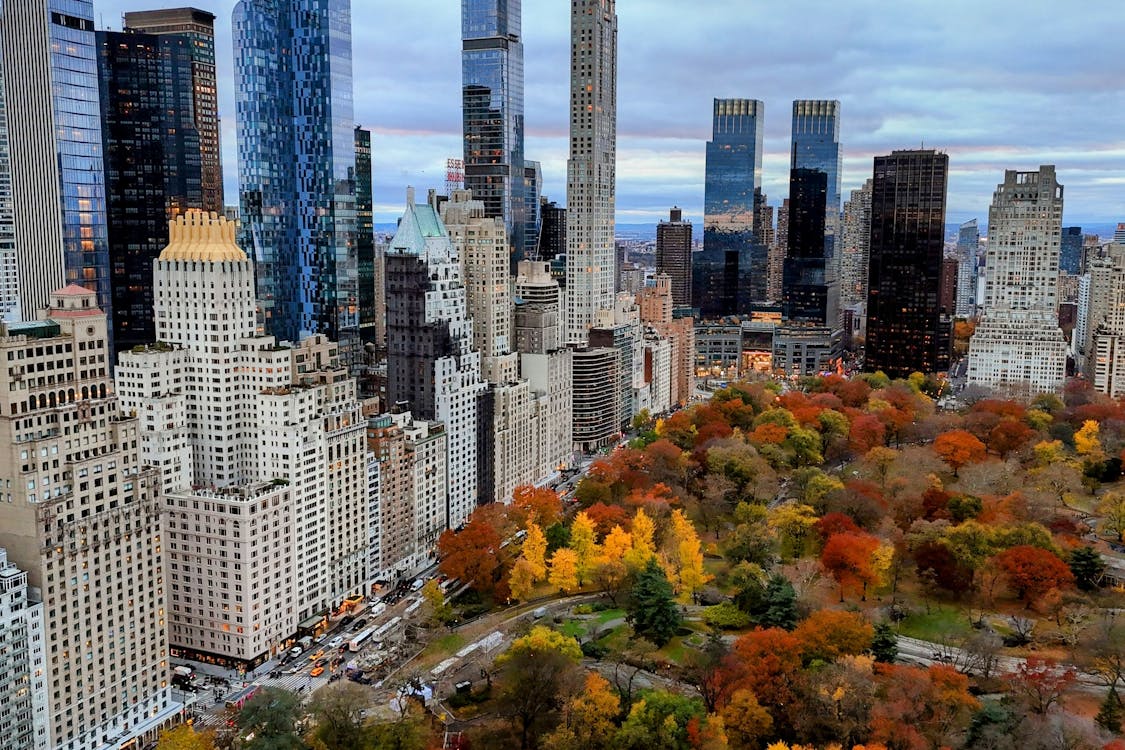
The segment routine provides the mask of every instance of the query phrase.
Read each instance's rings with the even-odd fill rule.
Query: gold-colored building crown
[[[169,243],[159,256],[160,260],[198,261],[202,262],[247,261],[247,256],[236,244],[235,236],[237,224],[213,212],[206,212],[195,209],[191,209],[169,221]]]

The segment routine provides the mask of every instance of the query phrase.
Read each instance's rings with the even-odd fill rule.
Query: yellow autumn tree
[[[603,541],[602,550],[602,559],[622,562],[625,556],[632,547],[632,536],[619,525],[615,525],[606,536]]]
[[[547,581],[554,587],[563,592],[569,594],[579,587],[577,554],[569,548],[561,547],[554,552],[550,561],[550,568]]]
[[[767,526],[778,535],[781,545],[783,555],[797,557],[803,553],[807,539],[818,519],[815,509],[805,504],[789,502],[770,510],[767,519]]]
[[[600,590],[607,594],[613,603],[617,604],[617,597],[621,593],[628,576],[628,569],[625,563],[625,556],[632,550],[632,536],[619,525],[615,525],[607,535],[603,541],[601,553],[597,560],[593,575],[593,579]]]
[[[563,718],[559,727],[545,738],[541,746],[546,750],[605,750],[610,747],[617,729],[615,721],[620,711],[620,700],[608,681],[596,672],[588,672],[583,690],[568,701],[563,708]]]
[[[161,732],[157,744],[157,750],[215,750],[214,733],[210,731],[196,732],[192,726],[183,724],[174,728]]]
[[[530,564],[534,581],[544,580],[547,572],[546,562],[545,558],[548,544],[545,535],[540,527],[535,522],[528,524],[527,535],[522,546],[522,557]]]
[[[1094,420],[1086,420],[1081,428],[1074,433],[1074,440],[1076,452],[1081,455],[1096,456],[1102,454],[1102,446],[1099,439],[1100,428],[1098,422]]]
[[[704,571],[701,544],[695,529],[682,510],[678,509],[671,514],[671,521],[665,544],[665,567],[668,572],[668,576],[681,600],[690,601],[693,593],[701,588],[712,577]]]
[[[636,511],[631,528],[631,547],[624,557],[624,561],[631,570],[639,570],[645,566],[649,559],[655,556],[655,545],[654,541],[655,525],[642,508]]]
[[[534,589],[535,573],[533,567],[526,558],[520,557],[514,565],[509,575],[509,586],[511,598],[520,601],[527,601]]]
[[[571,526],[569,546],[575,553],[577,561],[578,575],[580,585],[588,582],[596,566],[600,551],[596,539],[596,529],[593,522],[583,510],[577,514]]]
[[[1033,448],[1036,464],[1040,467],[1044,467],[1063,460],[1065,455],[1065,450],[1063,444],[1060,440],[1053,440],[1051,441],[1039,441]]]

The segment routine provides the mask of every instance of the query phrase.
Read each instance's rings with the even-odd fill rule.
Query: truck
[[[310,636],[305,636],[297,640],[298,645],[301,647],[302,651],[307,650],[312,646],[314,639]]]

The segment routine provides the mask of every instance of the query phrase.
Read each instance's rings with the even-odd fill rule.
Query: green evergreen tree
[[[1091,591],[1097,589],[1105,568],[1105,563],[1102,557],[1093,547],[1085,546],[1076,549],[1070,554],[1069,565],[1071,571],[1075,578],[1076,585],[1083,591]]]
[[[661,647],[667,643],[676,633],[681,623],[681,615],[680,610],[674,599],[673,589],[663,570],[654,558],[650,558],[643,569],[637,574],[630,601],[628,618],[637,635],[644,637]]]
[[[759,623],[764,627],[778,627],[790,630],[796,627],[798,616],[796,605],[796,594],[791,584],[784,576],[776,574],[769,579],[763,598],[763,608],[758,617]]]
[[[872,654],[877,662],[888,663],[893,663],[898,655],[897,637],[889,622],[880,622],[875,625],[871,649]]]
[[[1122,722],[1125,717],[1125,707],[1123,707],[1121,699],[1113,687],[1108,692],[1095,719],[1098,724],[1114,734],[1122,732]]]

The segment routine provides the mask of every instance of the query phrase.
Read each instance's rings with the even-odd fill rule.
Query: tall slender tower
[[[751,99],[715,99],[713,103],[713,136],[706,146],[704,225],[704,250],[693,257],[693,304],[704,318],[749,313],[751,304],[768,299],[768,248],[759,246],[755,233],[756,211],[760,209],[763,147],[764,103]]]
[[[615,204],[617,23],[614,0],[573,0],[571,17],[571,72],[570,151],[567,179],[567,247],[565,305],[565,342],[583,346],[600,310],[613,310],[615,266],[614,244]]]
[[[339,342],[341,356],[349,365],[359,361],[357,266],[355,236],[356,213],[354,127],[352,99],[351,28],[350,0],[240,0],[233,12],[235,58],[238,81],[236,103],[242,236],[240,244],[255,261],[258,296],[267,331],[282,340],[295,341],[314,333],[322,333]]]
[[[6,98],[4,87],[4,77],[0,73],[0,320],[8,322],[16,322],[21,318],[19,280],[15,231],[15,217],[11,159]]]
[[[882,370],[892,377],[905,377],[915,371],[930,373],[948,369],[951,355],[951,312],[940,308],[944,238],[945,201],[948,176],[948,155],[931,150],[903,150],[875,158],[873,176],[867,331],[864,368],[868,371]]]
[[[152,263],[167,244],[169,220],[191,208],[202,209],[202,153],[193,115],[193,40],[185,35],[155,35],[137,32],[97,31],[98,62],[110,256],[112,266],[113,324],[117,352],[155,341],[154,309]]]
[[[108,314],[111,310],[102,146],[92,0],[13,0],[0,6],[0,47],[10,142],[15,237],[22,315],[29,318],[47,306],[51,293],[65,283],[78,283],[96,292],[99,307]]]
[[[464,145],[465,187],[472,191],[473,198],[484,202],[486,218],[499,217],[503,219],[512,251],[510,263],[511,273],[524,252],[527,208],[524,202],[524,91],[523,46],[521,42],[521,0],[462,0],[462,105]]]
[[[669,275],[673,305],[678,308],[690,307],[692,286],[692,223],[682,219],[682,210],[674,206],[670,211],[669,221],[660,221],[657,227],[656,257],[657,273]]]
[[[871,218],[871,199],[872,183],[869,178],[860,188],[851,191],[849,200],[844,203],[841,251],[840,300],[840,308],[861,308],[866,305],[867,297]]]
[[[202,210],[222,213],[224,208],[223,175],[221,157],[214,33],[215,16],[209,12],[195,8],[183,8],[127,12],[124,15],[124,28],[156,35],[173,35],[185,37],[190,41],[192,106],[193,124],[199,140],[202,201]]]
[[[979,273],[979,250],[980,238],[977,219],[960,224],[956,251],[958,262],[958,280],[957,285],[955,315],[959,317],[969,317],[977,314],[977,292]]]
[[[1043,165],[1035,172],[1006,171],[1004,181],[997,188],[990,208],[983,317],[969,344],[967,380],[1022,396],[1060,390],[1064,382],[1067,344],[1058,323],[1058,282],[1064,187],[1057,182],[1054,165]]]
[[[842,169],[842,159],[839,142],[840,124],[840,102],[836,100],[794,100],[792,110],[791,169],[811,169],[824,172],[826,176],[825,224],[826,256],[834,257],[834,237],[838,225],[841,199],[840,176]]]
[[[357,278],[360,334],[364,343],[376,343],[379,311],[376,304],[376,258],[373,209],[371,131],[358,126],[354,129],[355,145],[356,229]]]

